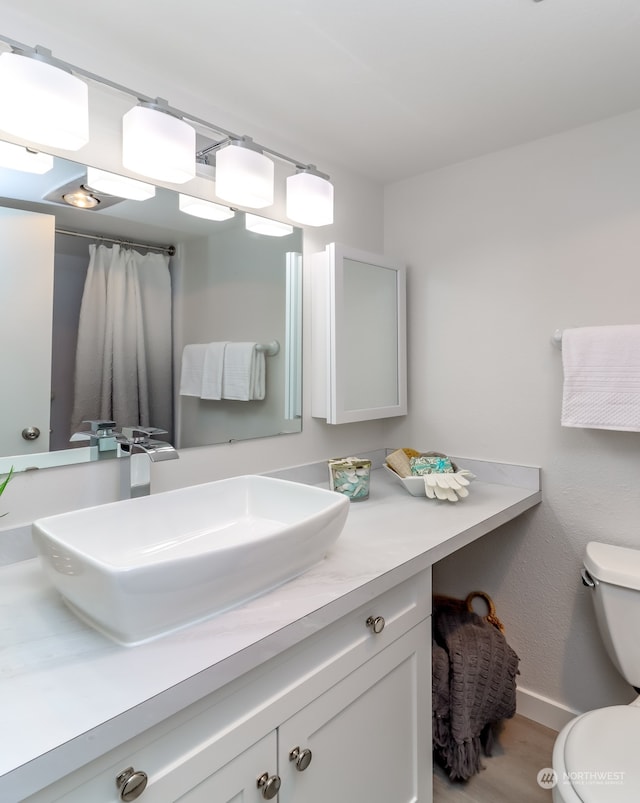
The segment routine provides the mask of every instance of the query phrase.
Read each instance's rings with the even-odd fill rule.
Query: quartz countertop
[[[541,500],[539,469],[455,458],[477,475],[467,498],[455,504],[412,496],[383,469],[372,471],[370,499],[352,503],[344,530],[325,559],[296,579],[241,606],[148,643],[129,648],[116,645],[72,615],[48,581],[36,558],[0,568],[0,698],[3,738],[0,753],[0,799],[5,803],[22,799],[218,689],[448,555],[534,506]]]

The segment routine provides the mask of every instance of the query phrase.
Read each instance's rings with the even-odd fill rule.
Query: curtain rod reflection
[[[102,235],[84,233],[66,229],[56,228],[56,233],[77,237],[122,245],[124,246],[144,248],[149,250],[166,254],[172,256],[176,254],[176,249],[174,245],[165,245],[167,246],[140,243]]]

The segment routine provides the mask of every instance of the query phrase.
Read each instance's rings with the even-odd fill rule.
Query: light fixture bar
[[[39,45],[34,48],[0,34],[0,41],[27,54],[40,55],[46,55],[47,61],[53,65],[95,82],[109,87],[128,96],[135,97],[140,103],[157,104],[160,99],[154,98],[67,62],[52,56],[49,50]],[[223,140],[210,148],[200,152],[196,156],[219,147],[231,141],[243,140],[243,136],[203,119],[169,105],[161,100],[167,113],[182,119],[202,126],[210,131],[222,135]],[[314,165],[307,165],[304,161],[293,158],[268,147],[255,143],[263,153],[270,155],[297,168],[311,168],[315,170]],[[328,175],[315,172],[328,180]]]
[[[333,223],[333,189],[328,176],[312,165],[255,142],[247,135],[239,135],[225,128],[171,106],[161,98],[153,98],[52,56],[50,51],[40,46],[32,48],[0,34],[0,40],[27,60],[41,61],[53,68],[53,72],[68,73],[68,79],[82,86],[86,102],[87,86],[80,78],[108,87],[118,92],[137,99],[137,105],[123,116],[123,165],[136,174],[162,181],[185,183],[196,176],[196,163],[205,160],[208,152],[217,151],[216,195],[234,205],[262,208],[273,205],[274,166],[269,156],[294,166],[296,173],[287,180],[287,206],[290,219],[303,225],[320,226]],[[220,141],[199,152],[195,152],[196,133],[193,124],[223,137]],[[73,141],[45,141],[53,147],[76,150],[88,141],[78,122]],[[4,126],[6,130],[23,139],[39,142],[35,134]],[[86,126],[88,130],[88,113],[85,102]],[[69,85],[66,90],[70,99],[73,95]],[[79,107],[79,101],[75,98],[75,106]]]

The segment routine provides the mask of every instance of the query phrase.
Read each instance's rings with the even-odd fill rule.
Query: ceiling
[[[246,125],[235,133],[252,135],[264,145],[292,143],[292,156],[304,148],[303,157],[319,165],[339,164],[379,181],[389,182],[640,108],[640,3],[636,0],[318,0],[119,0],[92,4],[82,0],[0,0],[0,32],[25,44],[49,46],[55,56],[153,96],[160,95],[186,111],[185,97]]]

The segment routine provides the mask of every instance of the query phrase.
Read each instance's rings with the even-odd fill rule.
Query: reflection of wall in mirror
[[[0,273],[0,369],[2,373],[0,400],[0,455],[16,455],[40,452],[49,450],[50,362],[55,222],[53,216],[1,207],[0,212],[0,240],[2,244],[2,269]],[[34,440],[25,440],[21,432],[28,427],[37,428],[41,434]]]
[[[285,340],[286,268],[286,252],[292,248],[283,241],[290,238],[271,238],[257,234],[240,237],[238,229],[232,228],[218,235],[190,240],[184,244],[182,269],[177,280],[177,291],[182,308],[176,311],[176,353],[187,344],[217,341],[236,341],[266,343],[277,339],[282,346]],[[286,420],[285,415],[285,356],[282,348],[277,356],[266,357],[266,395],[264,400],[247,402],[201,400],[195,397],[179,396],[176,401],[180,447],[266,436],[281,432],[300,432],[300,420]],[[298,233],[293,247],[299,250]]]
[[[397,274],[396,270],[345,258],[343,278],[344,306],[350,312],[345,318],[345,335],[340,347],[343,351],[349,369],[345,374],[345,407],[349,410],[364,409],[368,407],[390,407],[399,404],[398,381],[398,357]],[[371,357],[375,362],[375,370],[371,370]]]

